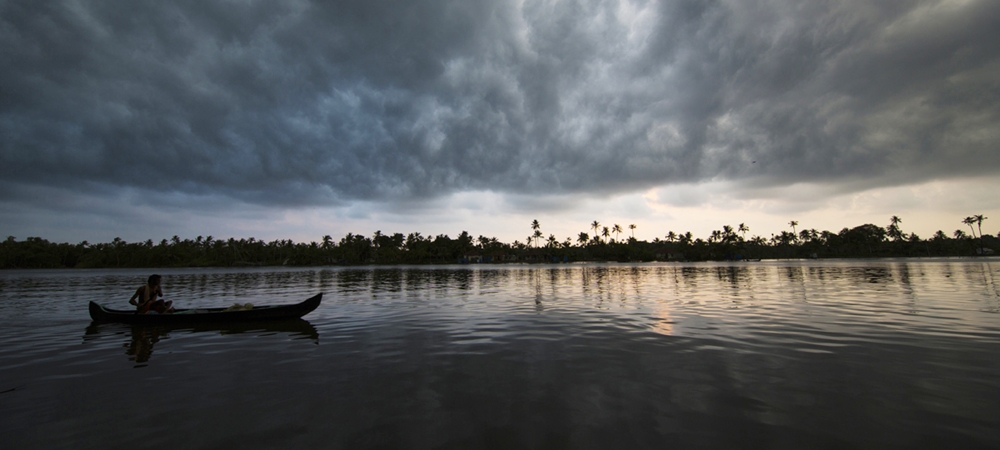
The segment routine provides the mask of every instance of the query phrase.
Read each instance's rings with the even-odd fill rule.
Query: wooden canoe
[[[118,323],[163,325],[201,323],[223,323],[280,320],[300,318],[316,309],[320,304],[323,294],[321,293],[296,304],[256,306],[247,310],[227,310],[227,308],[206,308],[176,309],[174,313],[168,314],[137,314],[135,310],[118,310],[106,308],[92,301],[89,305],[89,312],[93,321],[103,323],[114,322]]]

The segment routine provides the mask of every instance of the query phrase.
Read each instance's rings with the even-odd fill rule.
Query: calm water
[[[150,270],[0,271],[0,448],[545,448],[985,448],[1000,445],[1000,259],[949,260],[799,261],[736,263],[360,268],[163,270],[165,295],[181,306],[293,303],[324,291],[324,304],[301,321],[226,328],[170,329],[91,324],[86,307],[90,300],[121,308]]]

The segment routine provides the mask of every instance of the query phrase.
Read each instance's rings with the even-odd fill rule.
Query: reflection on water
[[[304,320],[278,323],[174,328],[90,324],[85,304],[91,300],[120,309],[149,271],[0,271],[0,436],[5,448],[73,447],[305,448],[979,448],[1000,446],[1000,296],[994,281],[1000,265],[997,259],[943,259],[671,264],[599,264],[282,269],[163,269],[165,296],[183,307],[294,303],[322,291],[325,302]]]
[[[153,345],[159,341],[161,330],[156,328],[132,327],[131,339],[125,346],[129,359],[137,363],[137,367],[141,367],[148,361],[152,354],[153,350]]]
[[[292,339],[309,340],[318,345],[319,334],[316,328],[306,320],[294,319],[293,320],[265,321],[238,323],[208,323],[168,325],[141,325],[101,324],[93,322],[85,329],[84,342],[93,341],[104,335],[111,336],[121,336],[123,329],[128,331],[128,339],[123,345],[129,360],[136,363],[135,367],[145,367],[153,353],[154,345],[162,339],[169,339],[171,333],[217,333],[221,335],[227,335],[247,333],[264,336],[280,333]]]

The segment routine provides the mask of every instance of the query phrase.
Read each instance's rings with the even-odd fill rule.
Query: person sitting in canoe
[[[145,314],[150,311],[154,311],[160,314],[171,313],[175,311],[172,307],[172,301],[165,301],[161,299],[157,299],[157,296],[164,297],[160,286],[161,276],[154,274],[149,277],[146,284],[138,288],[133,296],[129,299],[129,304],[136,305],[138,314]]]

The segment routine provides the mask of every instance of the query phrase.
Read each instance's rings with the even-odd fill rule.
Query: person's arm
[[[138,306],[138,302],[136,300],[140,295],[140,291],[138,288],[134,295],[130,298],[129,302],[130,304]]]

